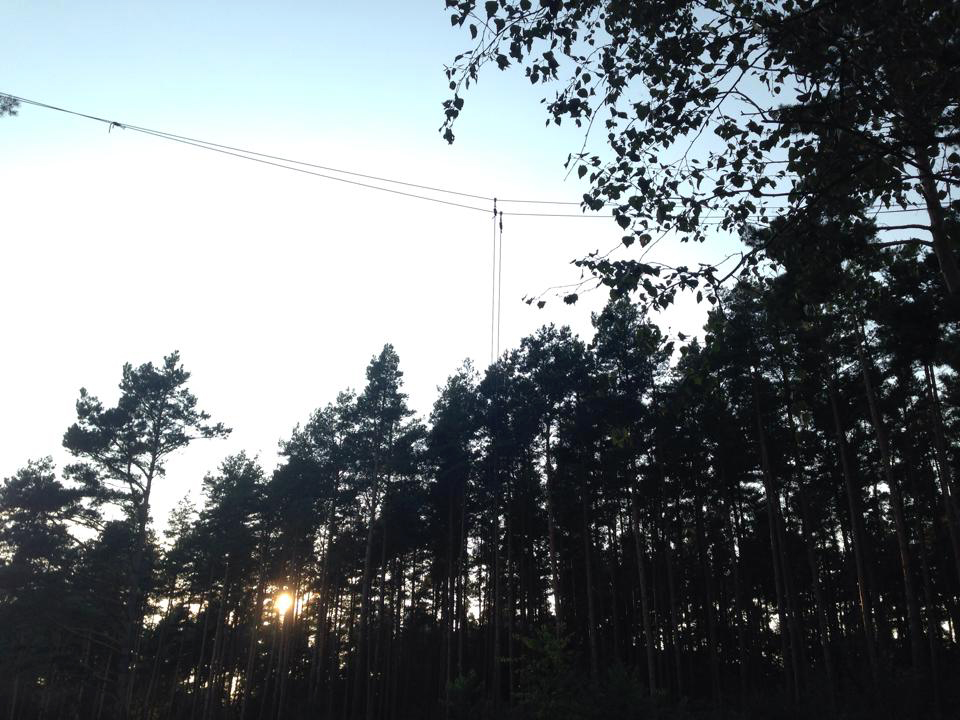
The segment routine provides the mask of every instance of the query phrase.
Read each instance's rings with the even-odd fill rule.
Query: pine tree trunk
[[[934,369],[929,362],[924,366],[927,389],[929,413],[934,434],[935,460],[939,475],[947,525],[953,551],[958,581],[960,581],[960,504],[948,455],[940,401]]]
[[[842,470],[850,512],[853,552],[855,559],[859,597],[861,624],[872,679],[875,684],[878,680],[878,671],[873,620],[873,609],[867,582],[866,567],[865,531],[863,525],[863,511],[860,490],[855,484],[849,461],[846,437],[841,424],[835,385],[832,380],[828,386],[828,392],[835,429]]]
[[[551,573],[551,585],[554,601],[555,627],[556,636],[561,637],[564,617],[563,616],[561,602],[557,542],[554,503],[554,493],[550,439],[551,441],[551,421],[549,418],[546,422],[545,437],[546,503],[548,526],[548,533]]]
[[[467,505],[466,484],[465,478],[461,502],[461,537],[459,571],[460,592],[459,597],[459,628],[457,641],[458,645],[457,651],[458,655],[458,676],[462,676],[464,672],[464,653],[465,637],[467,630],[467,616],[466,612],[467,602],[469,570],[469,540],[466,509]]]
[[[163,628],[159,634],[158,644],[148,684],[143,703],[143,707],[141,717],[146,720],[151,716],[152,712],[151,706],[152,698],[157,679],[166,637],[166,626],[165,622],[169,619],[173,604],[172,599],[173,590],[168,591],[167,604],[164,614],[159,624]],[[80,697],[78,700],[78,707],[80,706],[82,698],[83,686],[81,684]],[[89,634],[88,636],[86,655],[89,657]],[[173,584],[175,587],[176,580],[175,578]]]
[[[940,632],[938,622],[938,607],[931,580],[930,571],[927,558],[928,549],[922,521],[919,515],[915,518],[916,528],[916,534],[920,541],[919,552],[922,584],[926,609],[928,647],[930,664],[930,676],[935,712],[940,714],[942,701],[941,696],[939,654]],[[918,496],[915,477],[911,471],[911,482],[914,495]]]
[[[355,674],[353,717],[357,720],[364,716],[365,708],[369,701],[367,677],[368,673],[367,662],[367,648],[369,629],[369,624],[373,539],[375,516],[377,504],[377,489],[374,489],[368,517],[366,545],[364,557],[363,574],[361,580],[361,601]]]
[[[817,545],[817,540],[813,530],[813,524],[810,513],[806,487],[801,478],[799,493],[799,501],[801,512],[802,529],[804,537],[805,552],[811,575],[811,583],[814,595],[822,653],[830,703],[832,708],[835,703],[835,696],[836,678],[830,646],[829,624],[821,579],[820,564],[818,560]]]
[[[317,626],[314,641],[313,666],[310,676],[310,686],[308,690],[308,696],[312,705],[316,703],[318,690],[322,679],[321,674],[325,665],[325,655],[328,632],[329,596],[329,556],[336,525],[336,504],[332,500],[328,503],[325,526],[325,533],[322,552],[323,556],[319,580],[319,596],[317,604],[316,617]],[[339,484],[339,475],[336,482]]]
[[[642,624],[648,669],[648,676],[649,694],[654,695],[657,689],[656,678],[656,649],[649,607],[649,593],[646,569],[646,556],[640,536],[640,530],[639,511],[637,494],[634,490],[631,494],[631,509],[632,531],[634,536],[640,591],[640,601],[642,617]]]
[[[786,686],[790,691],[795,700],[798,694],[794,676],[791,671],[789,640],[789,622],[786,616],[783,570],[781,563],[782,555],[780,547],[779,518],[779,496],[774,486],[759,395],[759,381],[755,371],[753,377],[753,392],[755,409],[757,436],[761,459],[761,468],[763,476],[768,517],[772,563],[777,604],[778,628],[781,640],[781,652],[784,668],[784,678]]]
[[[736,503],[728,500],[725,515],[731,541],[730,553],[731,557],[734,597],[736,616],[736,632],[738,652],[739,677],[741,704],[745,701],[747,695],[749,672],[749,656],[746,638],[746,630],[747,616],[744,604],[740,565],[740,554],[742,553],[740,525]],[[722,485],[726,487],[725,480]]]
[[[102,716],[106,700],[110,666],[114,658],[113,653],[108,653],[104,670],[103,679],[101,685],[96,715],[95,720],[100,720]],[[13,703],[16,704],[16,693],[14,693]],[[12,720],[16,719],[15,713],[12,713]]]
[[[17,716],[17,707],[19,692],[20,681],[19,672],[14,678],[10,704],[9,716],[11,720],[16,720]]]
[[[903,581],[909,628],[911,655],[914,668],[920,670],[923,666],[922,631],[919,605],[914,584],[913,564],[904,512],[903,500],[899,481],[894,473],[887,434],[871,378],[870,369],[865,352],[863,331],[861,326],[860,331],[860,341],[857,345],[863,379],[869,406],[871,419],[880,452],[885,481],[890,492],[891,504],[901,564],[901,572]]]
[[[682,661],[682,650],[679,635],[681,624],[679,613],[679,600],[677,589],[674,555],[671,536],[667,535],[665,539],[669,603],[670,607],[670,636],[673,653],[677,685],[677,692],[679,697],[685,697],[685,685]],[[676,507],[676,515],[674,519],[674,533],[677,543],[677,548],[680,549],[680,508],[678,497]]]
[[[450,492],[448,500],[448,514],[447,575],[445,579],[443,616],[445,649],[444,666],[444,683],[443,692],[445,712],[445,716],[449,718],[450,704],[450,697],[449,693],[452,681],[453,649],[453,638],[454,624],[453,620],[454,590],[456,571],[454,564],[454,493]]]
[[[494,510],[493,521],[493,531],[490,545],[493,558],[491,566],[491,577],[492,581],[490,609],[490,620],[493,637],[491,662],[492,684],[491,682],[494,711],[497,712],[501,702],[502,686],[500,635],[501,631],[501,588],[499,511]]]
[[[814,596],[824,666],[831,709],[835,704],[835,673],[830,646],[829,625],[821,581],[820,564],[818,558],[818,544],[808,502],[807,485],[803,470],[805,465],[803,447],[798,426],[794,412],[794,393],[785,364],[781,361],[780,368],[787,414],[793,445],[801,523],[801,531],[803,543],[811,578],[811,583]]]
[[[252,610],[252,623],[245,670],[240,708],[239,720],[245,720],[253,676],[255,653],[259,638],[262,621],[262,611],[264,592],[264,580],[265,562],[261,554],[258,573],[258,578],[254,606]]]
[[[208,674],[207,689],[202,717],[206,720],[210,717],[217,686],[215,680],[219,673],[222,649],[229,576],[229,559],[225,564],[224,575],[222,583],[222,591],[218,610],[214,640]],[[219,707],[220,698],[216,697],[216,701]]]
[[[607,545],[609,557],[606,563],[610,580],[610,614],[612,629],[612,648],[609,654],[614,662],[619,664],[627,659],[622,647],[620,623],[620,605],[617,579],[618,575],[619,561],[617,550],[618,544],[616,534],[616,527],[617,519],[620,519],[618,507],[618,514],[607,527]]]
[[[709,559],[704,528],[702,503],[699,493],[699,484],[695,475],[693,479],[694,493],[695,527],[697,547],[697,556],[704,589],[703,606],[704,616],[706,621],[708,654],[711,680],[711,694],[713,702],[719,707],[721,701],[721,690],[717,631],[714,605],[715,601],[715,592],[713,584],[713,574]]]
[[[143,560],[146,548],[149,513],[149,501],[152,476],[146,478],[146,488],[135,510],[136,523],[133,549],[128,570],[128,585],[125,603],[125,621],[118,662],[117,685],[117,718],[124,720],[131,717],[131,708],[135,667],[135,651],[142,624],[143,585]]]
[[[278,668],[278,691],[277,708],[275,717],[279,720],[284,717],[284,711],[289,675],[289,660],[291,645],[295,639],[299,616],[298,611],[298,602],[300,595],[300,581],[301,583],[299,557],[295,551],[292,561],[294,581],[292,591],[292,602],[289,613],[289,619],[281,616],[281,638]]]
[[[264,676],[263,685],[258,716],[259,720],[266,720],[268,708],[272,708],[272,698],[273,690],[276,684],[272,681],[273,677],[275,664],[274,662],[277,654],[278,638],[277,623],[272,623],[271,643],[266,672]]]
[[[207,581],[204,599],[202,606],[205,611],[201,634],[200,652],[194,668],[194,678],[190,717],[193,720],[196,716],[200,695],[201,679],[203,672],[203,665],[206,652],[209,619],[210,617],[210,598],[213,573],[212,567]]]
[[[383,631],[384,605],[386,588],[385,584],[387,532],[386,520],[382,520],[382,526],[380,569],[379,585],[380,585],[378,614],[377,621],[377,632],[372,636],[373,646],[371,670],[368,674],[367,703],[367,720],[373,720],[376,708],[376,701],[380,700],[386,680],[379,682],[375,682],[375,677],[384,677],[380,667],[381,659],[381,650]]]
[[[515,603],[513,575],[514,560],[513,555],[513,524],[511,520],[513,504],[513,497],[511,484],[508,475],[507,486],[507,505],[505,517],[506,547],[506,573],[507,617],[506,621],[507,645],[508,702],[512,700],[515,689],[514,658],[514,627]]]

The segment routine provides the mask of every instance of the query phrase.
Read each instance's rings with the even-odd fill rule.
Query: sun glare
[[[293,599],[289,593],[284,592],[278,595],[274,601],[274,606],[280,616],[284,616],[293,604]]]

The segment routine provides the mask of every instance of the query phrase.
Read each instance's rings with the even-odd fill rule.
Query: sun
[[[289,593],[283,592],[276,597],[274,601],[274,606],[280,616],[284,616],[293,604],[293,599]]]

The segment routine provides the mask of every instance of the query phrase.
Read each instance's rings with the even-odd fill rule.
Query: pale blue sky
[[[436,390],[467,356],[484,366],[489,354],[491,226],[484,215],[350,187],[196,150],[42,109],[24,107],[18,117],[0,120],[0,193],[4,207],[0,246],[0,333],[6,350],[0,357],[0,476],[10,475],[28,459],[50,454],[62,465],[60,446],[80,386],[112,401],[123,362],[156,361],[173,348],[180,348],[202,406],[236,430],[229,440],[190,449],[174,462],[156,497],[154,517],[161,520],[170,507],[225,455],[245,448],[273,468],[277,440],[345,386],[361,387],[366,362],[388,341],[397,345],[414,409],[428,413]],[[545,128],[540,93],[519,73],[487,73],[469,94],[452,148],[437,133],[447,92],[442,65],[465,47],[466,35],[451,27],[442,2],[340,3],[58,3],[33,0],[0,6],[0,90],[111,119],[354,170],[489,195],[577,200],[584,190],[575,179],[564,182],[563,160],[582,140],[576,128]],[[521,304],[520,296],[580,277],[569,260],[614,246],[622,233],[610,220],[510,218],[504,228],[503,349],[545,322],[569,323],[580,333],[589,333],[589,313],[605,299],[597,292],[573,308],[554,300],[540,312]],[[697,330],[702,316],[686,298],[669,320],[685,332]],[[664,244],[659,259],[686,262],[690,250]]]
[[[328,2],[268,3],[11,2],[0,10],[0,21],[5,29],[0,55],[6,91],[139,124],[239,140],[268,132],[274,142],[304,135],[333,141],[347,131],[352,139],[439,148],[440,102],[447,97],[442,65],[463,49],[464,34],[451,27],[442,2],[375,2],[348,4]],[[458,131],[463,145],[521,167],[533,165],[554,177],[566,147],[559,138],[576,139],[575,131],[529,132],[544,123],[538,93],[521,75],[494,73],[483,78]],[[76,126],[53,114],[31,119],[31,127],[46,144],[73,143]]]

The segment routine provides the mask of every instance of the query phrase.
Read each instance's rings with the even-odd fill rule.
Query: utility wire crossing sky
[[[311,175],[325,179],[426,201],[434,202],[479,212],[488,213],[490,209],[356,181],[303,169],[312,168],[412,188],[473,199],[482,200],[494,203],[494,212],[503,215],[534,217],[607,218],[614,217],[608,213],[550,213],[503,210],[504,204],[583,205],[579,201],[500,198],[421,184],[322,165],[181,135],[165,131],[142,127],[97,116],[6,93],[0,92],[0,96],[5,96],[26,105],[47,109],[103,123],[111,131],[115,128],[143,133],[155,137],[268,165]],[[924,206],[918,203],[905,208],[878,208],[873,212],[877,214],[911,212]],[[720,220],[719,216],[703,215],[704,220]],[[764,214],[758,213],[751,216],[757,218],[768,217]]]

